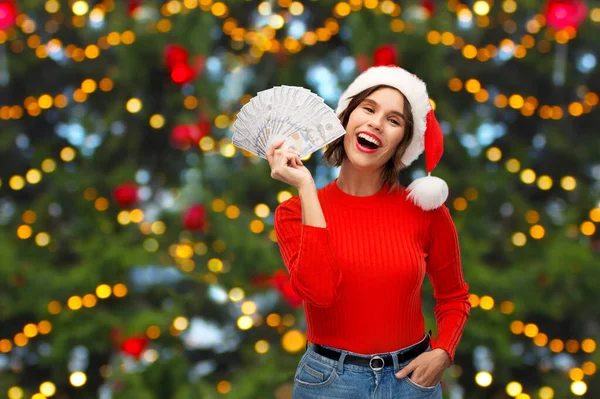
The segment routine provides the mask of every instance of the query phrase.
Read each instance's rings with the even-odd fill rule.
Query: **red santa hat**
[[[368,69],[358,76],[348,87],[339,99],[336,114],[340,115],[348,106],[352,98],[364,90],[377,85],[386,85],[398,89],[408,100],[411,106],[414,125],[414,132],[413,137],[401,159],[404,165],[409,166],[425,150],[427,176],[415,180],[407,187],[408,198],[425,211],[438,208],[443,205],[448,196],[448,186],[442,179],[432,176],[431,173],[440,160],[443,153],[443,134],[430,103],[425,83],[414,75],[397,66],[376,66]]]

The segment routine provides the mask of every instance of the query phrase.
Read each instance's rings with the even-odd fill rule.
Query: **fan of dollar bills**
[[[281,140],[285,140],[280,148],[297,150],[303,158],[335,140],[344,134],[345,130],[332,109],[326,104],[322,98],[305,88],[292,86],[276,86],[267,90],[261,91],[246,104],[241,109],[233,126],[234,130],[232,141],[234,145],[266,159],[266,153],[272,144]]]

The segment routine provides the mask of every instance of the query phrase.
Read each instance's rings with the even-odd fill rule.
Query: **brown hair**
[[[396,189],[399,185],[399,172],[406,166],[402,163],[401,159],[412,139],[414,134],[414,124],[411,106],[404,94],[400,92],[404,100],[404,107],[403,112],[404,116],[405,128],[404,136],[396,149],[395,153],[385,165],[382,174],[382,185],[386,184],[390,184],[390,190]],[[351,98],[350,102],[343,112],[339,116],[342,126],[346,129],[350,115],[369,95],[382,88],[388,88],[397,89],[387,85],[377,85],[364,90]],[[323,155],[324,162],[329,166],[341,166],[343,161],[346,157],[344,146],[344,135],[329,144]]]

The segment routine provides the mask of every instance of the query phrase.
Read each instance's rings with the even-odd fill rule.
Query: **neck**
[[[377,193],[382,189],[381,170],[369,171],[364,171],[358,170],[349,162],[345,160],[341,167],[339,176],[337,180],[337,185],[341,190],[350,195],[357,196],[369,196]]]

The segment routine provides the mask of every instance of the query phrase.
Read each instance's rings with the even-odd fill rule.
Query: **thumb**
[[[407,377],[416,367],[416,365],[414,361],[410,362],[410,363],[397,373],[394,375],[399,379],[401,379]]]

